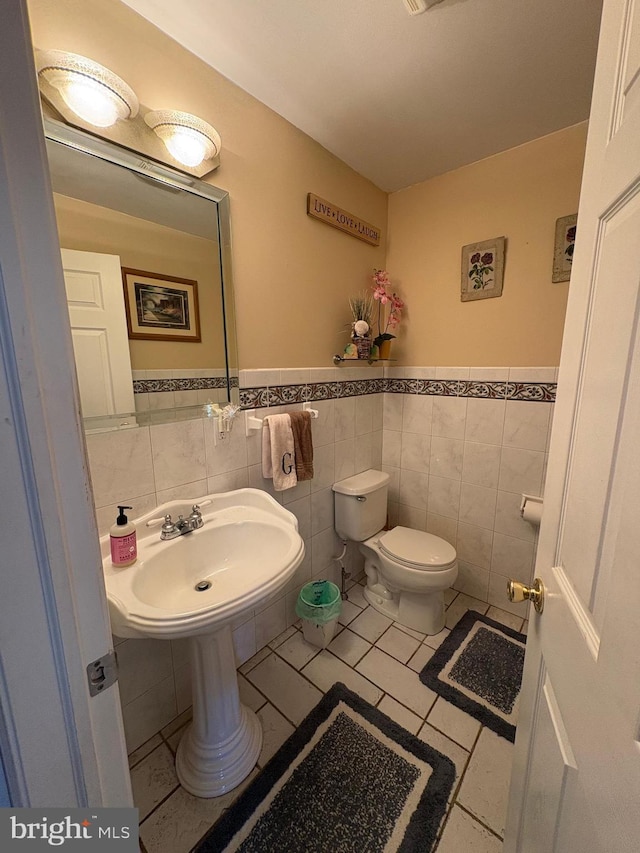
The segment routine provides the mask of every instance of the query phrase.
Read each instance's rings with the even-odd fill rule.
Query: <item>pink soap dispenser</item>
[[[137,560],[137,544],[136,529],[133,523],[129,522],[124,510],[133,508],[128,506],[118,506],[119,514],[114,525],[110,529],[110,544],[112,565],[119,567],[126,567],[132,565]]]

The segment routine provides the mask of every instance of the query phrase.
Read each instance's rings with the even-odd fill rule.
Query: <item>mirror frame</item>
[[[228,192],[149,158],[145,155],[121,147],[116,143],[102,139],[46,117],[43,121],[45,138],[127,169],[144,177],[216,203],[216,209],[221,277],[222,316],[224,337],[225,369],[228,402],[239,405],[238,361],[231,256],[230,202]],[[123,416],[143,417],[146,412],[132,412],[109,416],[113,421],[116,429]],[[171,420],[171,410],[156,409],[153,414],[164,422]],[[189,416],[186,410],[194,407],[177,408],[175,419],[182,420]],[[90,428],[93,419],[87,419],[84,425]],[[194,411],[191,417],[201,417]]]

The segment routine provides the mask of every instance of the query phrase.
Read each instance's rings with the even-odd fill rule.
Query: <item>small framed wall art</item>
[[[504,268],[505,244],[505,237],[503,236],[468,245],[462,247],[461,300],[462,302],[502,296]]]
[[[129,339],[192,342],[201,342],[198,305],[197,281],[172,277],[152,272],[126,268],[122,270]]]
[[[570,279],[576,235],[577,219],[577,213],[557,219],[555,231],[554,257],[552,281],[557,282],[567,281]]]

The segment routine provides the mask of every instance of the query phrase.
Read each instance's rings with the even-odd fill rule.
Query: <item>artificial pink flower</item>
[[[405,303],[395,293],[391,291],[391,284],[388,273],[384,270],[380,270],[374,269],[372,280],[374,287],[373,294],[373,298],[379,302],[378,315],[378,339],[387,339],[393,337],[388,330],[397,328],[400,322],[400,312],[405,307]],[[386,323],[383,323],[382,314],[382,305],[390,305]]]
[[[385,304],[391,300],[391,297],[387,293],[385,289],[382,285],[378,284],[375,288],[373,294],[374,299],[379,300],[383,304]]]

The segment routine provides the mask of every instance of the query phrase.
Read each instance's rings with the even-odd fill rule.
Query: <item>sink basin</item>
[[[262,490],[241,489],[236,491],[194,500],[167,503],[136,520],[138,535],[138,560],[133,566],[122,568],[112,566],[107,556],[103,564],[112,628],[118,636],[174,639],[212,631],[237,617],[243,610],[251,608],[286,584],[302,561],[304,548],[295,517]],[[175,521],[180,513],[186,517],[196,501],[202,504],[203,528],[163,542],[158,528],[146,528],[146,521],[170,513]]]
[[[244,611],[256,607],[284,587],[303,560],[304,548],[295,516],[262,490],[240,489],[232,492],[167,503],[137,519],[138,559],[132,566],[121,568],[111,566],[108,535],[101,539],[106,590],[113,632],[120,637],[166,639],[189,638],[193,697],[193,720],[179,744],[175,769],[182,786],[196,797],[217,797],[237,786],[253,770],[261,750],[262,731],[256,714],[240,703],[231,629],[231,623]],[[203,527],[170,540],[160,540],[160,526],[147,528],[147,522],[171,513],[174,522],[181,514],[187,519],[195,502],[202,507]]]
[[[214,607],[220,611],[251,596],[256,589],[268,583],[292,562],[289,555],[292,545],[292,531],[261,521],[242,521],[230,522],[214,519],[209,526],[182,537],[179,568],[176,564],[175,540],[160,543],[166,547],[155,549],[149,548],[133,579],[132,592],[141,601],[151,606],[179,613],[200,611]],[[198,588],[206,583],[211,584],[206,591]]]

